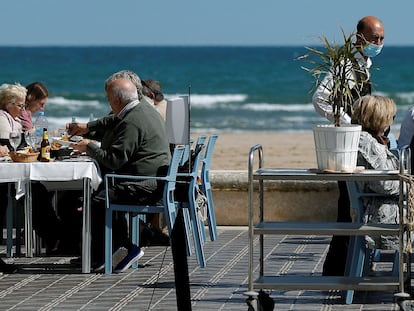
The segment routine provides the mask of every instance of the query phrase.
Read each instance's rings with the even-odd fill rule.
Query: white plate
[[[71,136],[69,140],[72,142],[78,142],[84,138],[81,136]]]
[[[69,147],[71,143],[74,143],[70,141],[61,140],[60,138],[53,138],[53,142],[54,141],[58,143],[63,146]]]

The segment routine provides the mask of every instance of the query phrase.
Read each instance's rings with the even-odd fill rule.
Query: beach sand
[[[261,144],[263,148],[264,160],[264,166],[268,168],[316,168],[316,159],[313,135],[312,131],[307,132],[293,133],[269,132],[228,133],[220,133],[215,147],[211,167],[212,170],[248,170],[248,156],[251,147],[257,144]],[[257,168],[257,161],[255,165]]]

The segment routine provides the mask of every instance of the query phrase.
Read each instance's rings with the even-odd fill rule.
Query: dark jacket
[[[109,172],[138,175],[151,176],[156,176],[161,168],[169,165],[170,157],[169,146],[166,135],[164,122],[159,113],[150,105],[144,102],[142,102],[126,113],[122,120],[114,116],[108,116],[98,120],[89,122],[88,127],[91,132],[96,134],[94,138],[100,140],[101,146],[91,143],[87,147],[87,154],[96,160],[100,165],[102,174]]]

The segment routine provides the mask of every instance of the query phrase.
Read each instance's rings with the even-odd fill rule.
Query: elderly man
[[[355,101],[361,96],[372,94],[371,93],[370,75],[369,70],[372,64],[371,58],[376,56],[382,51],[384,36],[384,27],[382,21],[373,16],[366,16],[359,20],[357,27],[356,40],[355,45],[361,52],[357,54],[359,68],[354,69],[356,80],[354,80],[350,77],[349,83],[352,88],[352,93]],[[334,236],[331,242],[330,246],[323,268],[323,275],[344,275],[348,247],[349,237],[345,236]],[[332,107],[328,100],[330,92],[332,88],[332,76],[328,73],[318,87],[313,96],[312,100],[315,110],[322,116],[333,122]],[[350,213],[350,205],[347,188],[345,182],[338,182],[339,193],[338,204],[338,211],[337,222],[348,222],[352,221]],[[351,111],[343,111],[341,117],[341,123],[348,124],[351,122]]]
[[[169,145],[166,138],[164,122],[158,112],[149,104],[138,100],[143,96],[130,79],[122,78],[115,74],[108,78],[105,84],[106,95],[113,114],[100,120],[92,121],[86,124],[72,124],[67,127],[70,135],[82,135],[87,138],[89,134],[93,134],[93,139],[101,142],[100,146],[88,139],[84,139],[72,146],[81,152],[85,152],[99,163],[102,175],[110,172],[125,174],[155,176],[166,171],[170,160]],[[99,190],[93,195],[92,208],[93,229],[92,236],[92,252],[93,260],[98,263],[95,269],[103,268],[104,226],[104,190]],[[118,273],[124,271],[130,267],[132,263],[142,257],[143,253],[139,247],[131,243],[128,237],[126,222],[124,217],[115,217],[114,230],[114,245],[127,248],[129,252],[122,261],[115,267],[114,272]],[[138,184],[118,185],[113,190],[112,196],[124,200],[142,198],[157,200],[161,198],[161,192],[157,191],[157,184],[153,181],[146,181]],[[132,198],[130,193],[137,193],[138,195]]]
[[[352,88],[359,87],[358,91],[353,92],[356,101],[358,96],[369,95],[371,92],[371,86],[369,82],[370,75],[369,70],[372,65],[371,58],[376,56],[382,51],[384,36],[384,27],[382,21],[373,16],[365,16],[357,23],[357,29],[355,46],[359,48],[362,52],[357,54],[359,68],[356,68],[355,74],[357,78],[357,81],[353,81],[350,76],[349,84]],[[332,88],[332,76],[328,73],[315,92],[312,99],[315,110],[322,116],[333,122],[332,107],[328,100],[329,95]],[[341,117],[341,123],[350,123],[351,118],[350,111],[344,111]]]

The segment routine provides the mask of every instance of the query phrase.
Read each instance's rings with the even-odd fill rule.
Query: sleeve
[[[107,129],[107,127],[114,126],[115,122],[118,118],[113,114],[112,113],[102,118],[92,121],[88,122],[87,126],[89,130],[88,134],[83,135],[87,138],[96,140],[100,141],[102,138],[104,134]]]
[[[12,128],[9,121],[4,115],[0,115],[0,139],[3,139],[8,141],[9,137],[9,134],[12,130]]]
[[[113,134],[112,132],[113,139],[111,145],[108,149],[103,149],[93,143],[89,143],[87,146],[87,153],[102,165],[111,170],[115,171],[121,168],[131,159],[137,148],[139,132],[137,127],[130,123],[120,121],[113,129]]]
[[[316,90],[312,98],[312,102],[314,106],[315,111],[328,120],[333,123],[334,122],[332,106],[329,100],[330,91],[332,88],[332,79],[330,74],[328,73],[319,85]],[[344,124],[351,124],[351,119],[343,110],[341,113],[340,122]]]
[[[407,145],[410,145],[414,135],[414,108],[413,106],[406,114],[401,124],[400,130],[400,134],[397,142],[398,144],[398,148],[400,149]]]
[[[358,165],[364,165],[365,168],[379,170],[398,170],[399,166],[399,162],[397,157],[389,151],[387,147],[377,142],[376,142],[374,138],[361,142],[360,141],[358,156]],[[384,194],[397,195],[399,194],[399,180],[386,180],[384,181],[374,181],[364,182],[364,188],[371,192]]]

